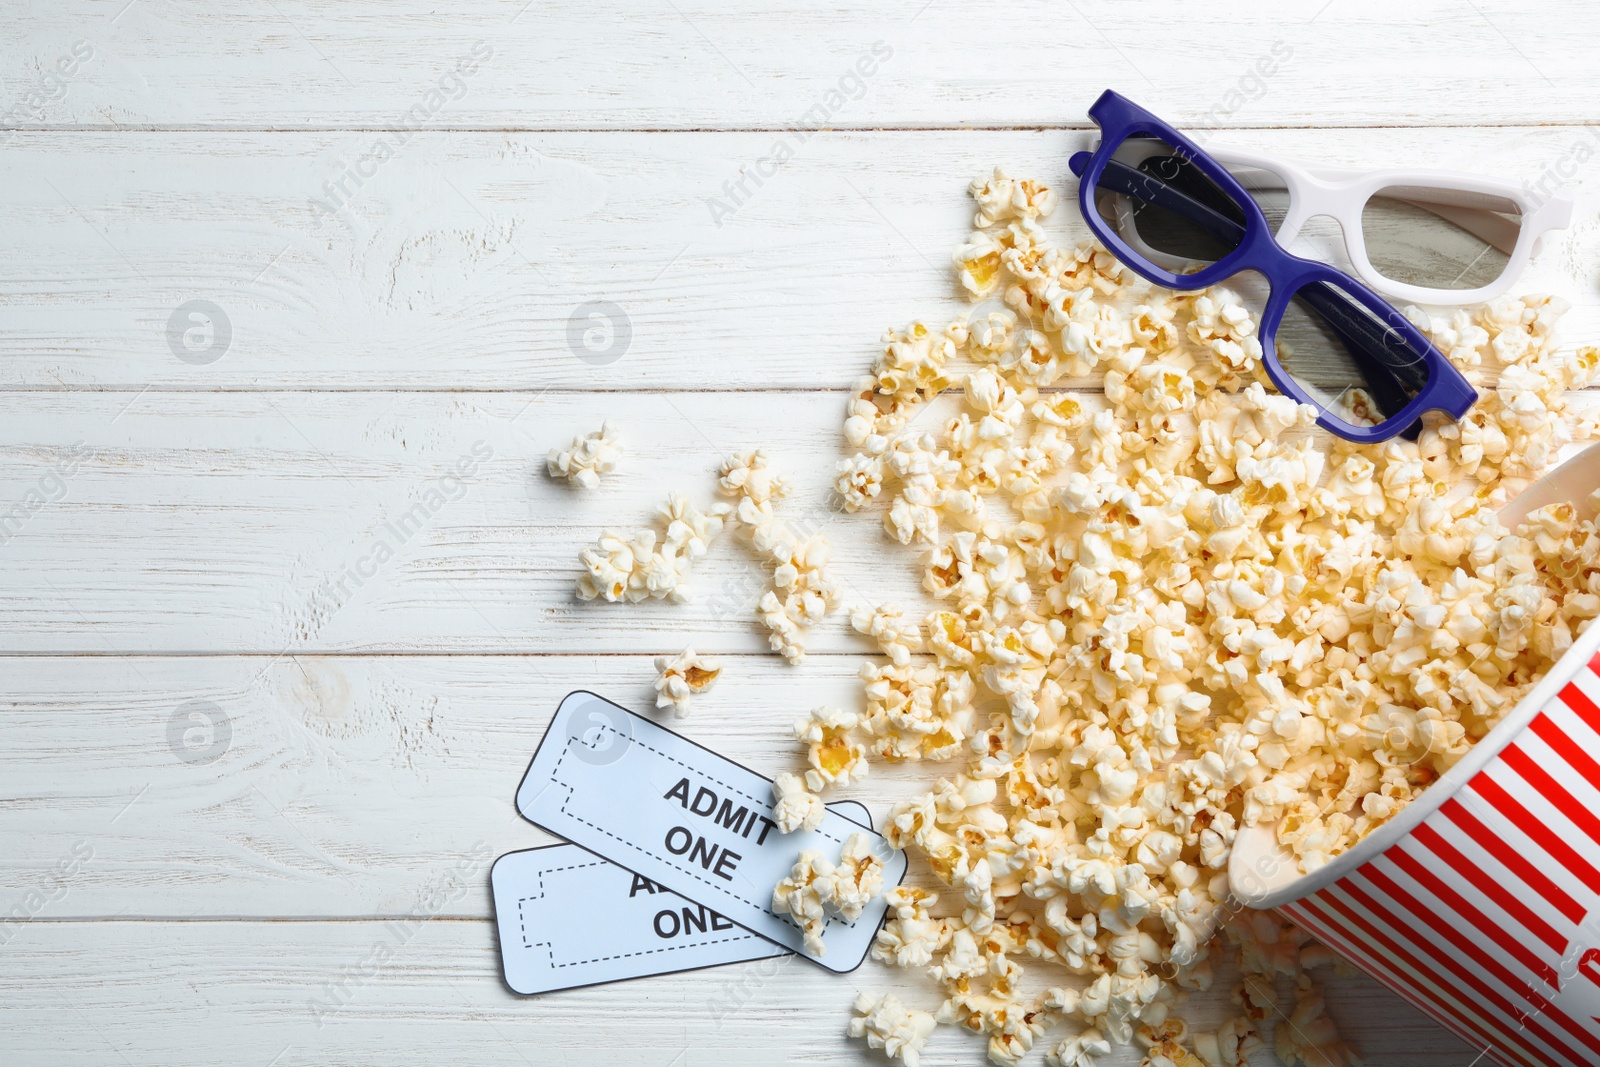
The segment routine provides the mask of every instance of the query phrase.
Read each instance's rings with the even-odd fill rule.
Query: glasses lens
[[[1279,364],[1323,412],[1354,426],[1375,426],[1393,417],[1427,385],[1431,368],[1422,351],[1415,347],[1377,311],[1336,284],[1318,282],[1301,287],[1291,299],[1275,337],[1274,352]]]
[[[1415,186],[1389,186],[1372,195],[1362,212],[1363,237],[1369,260],[1380,275],[1395,281],[1434,289],[1469,290],[1489,284],[1504,273],[1522,225],[1520,206],[1505,197],[1450,189]]]
[[[1288,213],[1290,196],[1286,179],[1274,171],[1258,167],[1238,165],[1225,165],[1226,169],[1247,192],[1261,209],[1271,231],[1276,234]]]
[[[1176,270],[1182,265],[1210,265],[1237,249],[1244,239],[1246,216],[1243,208],[1196,165],[1190,152],[1154,137],[1138,136],[1122,141],[1097,180],[1095,202],[1101,217],[1131,248],[1165,269]]]

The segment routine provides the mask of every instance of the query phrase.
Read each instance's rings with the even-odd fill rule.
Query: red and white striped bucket
[[[1507,1067],[1565,1067],[1600,1063],[1600,654],[1600,623],[1589,628],[1515,710],[1460,762],[1392,821],[1322,869],[1303,877],[1268,825],[1239,834],[1229,871],[1234,894],[1248,906],[1275,909],[1404,999]]]

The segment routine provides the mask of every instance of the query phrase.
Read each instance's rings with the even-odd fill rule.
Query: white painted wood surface
[[[0,273],[7,328],[0,336],[0,382],[12,387],[142,390],[435,390],[844,389],[865,369],[885,326],[950,315],[965,307],[949,271],[949,256],[971,230],[965,184],[1000,163],[1072,186],[1065,159],[1090,141],[1088,132],[1003,130],[819,133],[718,226],[707,203],[772,149],[771,132],[560,134],[419,133],[330,213],[311,203],[370,150],[374,133],[19,133],[0,155],[0,259],[28,267]],[[1217,138],[1288,156],[1352,165],[1403,166],[1418,160],[1538,182],[1600,149],[1600,138],[1581,127],[1218,131]],[[1600,331],[1600,225],[1590,210],[1549,238],[1524,285],[1561,291],[1576,305],[1569,324],[1576,337]],[[231,321],[232,343],[217,362],[196,366],[173,358],[165,332],[174,309],[193,298],[213,301]],[[632,342],[621,359],[600,367],[577,358],[567,346],[568,319],[579,305],[597,298],[618,303],[631,321]],[[1069,202],[1048,223],[1061,242],[1085,240],[1088,232]],[[1589,196],[1600,190],[1600,173],[1585,165],[1575,179]],[[1081,113],[1091,95],[1070,96]]]
[[[559,695],[588,686],[644,710],[654,655],[690,643],[728,657],[725,678],[682,726],[691,736],[769,774],[795,764],[788,723],[811,704],[852,700],[863,643],[832,619],[798,670],[768,655],[749,618],[760,574],[735,543],[720,544],[697,572],[698,600],[682,607],[581,604],[571,598],[576,552],[603,527],[641,525],[668,487],[706,501],[720,452],[762,444],[799,483],[793,512],[828,529],[851,598],[915,598],[916,568],[869,517],[834,514],[827,498],[844,390],[870,360],[883,327],[960,308],[945,264],[969,224],[964,183],[996,162],[1064,182],[1066,154],[1088,141],[1084,107],[1109,84],[1177,120],[1262,149],[1335,163],[1464,167],[1539,184],[1594,148],[1598,12],[1574,5],[1178,2],[971,6],[909,0],[862,13],[822,4],[410,2],[80,0],[11,5],[0,26],[0,515],[40,492],[45,502],[0,547],[0,910],[30,917],[0,929],[0,1062],[24,1064],[881,1063],[841,1035],[855,991],[890,989],[930,1006],[926,984],[873,963],[842,979],[796,961],[770,977],[759,963],[525,1000],[499,983],[486,879],[400,943],[392,922],[481,842],[495,855],[549,840],[511,810],[513,789]],[[1477,1055],[1368,981],[1332,980],[1331,1012],[1375,1067],[1467,1067]],[[1568,341],[1600,337],[1594,168],[1579,166],[1580,209],[1525,280],[1573,300]],[[610,415],[631,441],[624,468],[598,493],[578,496],[541,476],[544,451]],[[623,307],[633,336],[621,360],[594,367],[568,347],[568,317],[595,298]],[[166,336],[175,308],[197,298],[222,307],[233,336],[215,363],[181,362]],[[817,104],[829,113],[793,159],[718,225],[707,204],[798,127],[817,124]],[[168,740],[171,719],[196,700],[228,719],[226,750],[210,765],[182,761]],[[469,483],[407,536],[384,532],[477,443],[492,452]],[[879,768],[849,795],[881,812],[937,768]],[[325,591],[384,537],[397,557],[339,597]],[[941,1029],[925,1063],[981,1063],[977,1042]],[[836,100],[840,77],[880,40],[894,52]],[[1223,1010],[1224,982],[1184,1010],[1201,1025]],[[395,962],[352,981],[375,944],[388,938]],[[94,857],[63,885],[50,872],[77,846]],[[492,54],[429,98],[481,41]],[[1250,72],[1280,41],[1289,52],[1257,86]],[[1064,241],[1084,232],[1067,208],[1050,224]],[[365,174],[377,141],[397,145],[394,157]]]
[[[108,1064],[239,1063],[297,1067],[382,1063],[550,1065],[824,1064],[882,1063],[845,1037],[846,1007],[857,991],[895,990],[909,1002],[935,1007],[923,980],[871,962],[852,974],[837,976],[802,961],[752,963],[524,999],[506,991],[497,971],[495,933],[488,921],[437,919],[406,929],[382,922],[35,922],[9,945],[0,981],[8,1024],[7,1062]],[[1374,1049],[1370,1067],[1468,1067],[1475,1054],[1365,980],[1333,978],[1327,983],[1330,1010],[1342,1019],[1359,1020]],[[924,1064],[986,1063],[979,1043],[962,1031],[941,1027],[930,1040]],[[1216,997],[1188,1009],[1198,1026],[1222,1021]],[[1140,1059],[1128,1048],[1102,1061],[1102,1067],[1134,1067]],[[367,966],[381,943],[393,957],[384,966]],[[1267,1052],[1256,1063],[1276,1062]]]
[[[1598,78],[1581,45],[1593,39],[1600,17],[1591,7],[1558,0],[1394,3],[1377,0],[1300,0],[1268,5],[1229,0],[1197,10],[1183,0],[1133,0],[969,7],[944,0],[898,0],[854,9],[818,0],[756,6],[724,0],[639,4],[623,0],[465,0],[447,7],[350,0],[37,0],[11,12],[0,55],[15,100],[39,86],[43,71],[84,41],[94,49],[58,97],[46,96],[15,123],[124,129],[150,125],[395,128],[482,41],[494,55],[426,115],[427,125],[449,128],[704,128],[797,126],[879,40],[894,52],[860,91],[847,82],[825,124],[837,127],[1019,125],[1085,125],[1084,108],[1107,85],[1138,93],[1176,118],[1193,124],[1230,107],[1247,126],[1591,122]],[[1259,91],[1245,79],[1278,41],[1291,53]]]

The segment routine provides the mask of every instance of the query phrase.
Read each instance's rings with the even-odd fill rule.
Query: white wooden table
[[[582,605],[571,597],[577,551],[604,525],[638,525],[669,486],[705,499],[721,452],[761,445],[799,482],[801,507],[825,508],[845,387],[867,366],[883,326],[956,310],[947,254],[967,231],[966,181],[1000,161],[1071,188],[1065,158],[1089,139],[1084,109],[1107,85],[1219,138],[1332,163],[1463,167],[1531,182],[1570,172],[1593,195],[1599,12],[1558,1],[988,4],[901,0],[861,13],[824,3],[734,4],[718,0],[463,0],[437,5],[408,0],[12,0],[0,21],[0,515],[20,506],[0,550],[0,897],[0,1025],[0,1064],[869,1063],[843,1035],[853,992],[893,988],[926,1005],[933,989],[872,962],[845,978],[796,962],[769,978],[754,964],[523,999],[501,985],[484,867],[434,917],[403,923],[468,858],[548,843],[510,804],[520,774],[559,696],[582,685],[644,709],[655,655],[692,644],[726,658],[725,678],[683,726],[693,737],[769,774],[794,765],[789,722],[812,704],[853,699],[862,643],[832,619],[798,670],[769,655],[749,618],[757,569],[729,544],[698,570],[699,601],[683,607]],[[1331,1011],[1376,1067],[1467,1067],[1478,1055],[1367,981],[1332,981]],[[1567,339],[1600,336],[1599,241],[1591,195],[1526,280],[1572,299]],[[914,595],[912,566],[864,516],[829,525],[848,589],[872,600]],[[577,496],[541,476],[545,450],[611,416],[632,444],[625,466],[599,493]],[[330,589],[475,444],[493,457],[373,574]],[[622,358],[599,366],[568,347],[568,316],[592,299],[622,307],[632,334]],[[800,150],[729,213],[711,208],[785,137]],[[848,791],[878,812],[920,786],[913,768]],[[927,1063],[981,1063],[979,1042],[941,1028]],[[195,711],[219,723],[199,754],[172,734]],[[229,328],[183,347],[192,300]],[[829,94],[877,41],[892,52],[873,75]],[[1216,994],[1186,1012],[1200,1024],[1222,1011]],[[829,131],[794,138],[823,105]],[[1082,232],[1066,209],[1057,232]]]

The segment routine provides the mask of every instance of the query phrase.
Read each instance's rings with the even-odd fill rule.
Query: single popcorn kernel
[[[850,1022],[848,1032],[850,1037],[866,1039],[870,1048],[883,1050],[890,1059],[899,1059],[908,1067],[918,1067],[922,1046],[938,1024],[931,1013],[907,1008],[891,993],[878,998],[863,993],[858,995],[854,1003],[855,1016]]]
[[[655,683],[657,708],[673,708],[675,717],[682,718],[688,714],[691,696],[710,690],[722,671],[715,661],[698,656],[691,647],[674,657],[658,657],[655,661],[659,676]]]
[[[780,833],[786,834],[801,830],[814,830],[820,826],[825,816],[825,806],[819,797],[807,790],[805,781],[801,776],[791,773],[781,773],[774,780],[773,785],[775,822]]]
[[[993,289],[1001,271],[1002,246],[988,235],[980,232],[974,234],[971,242],[957,250],[955,257],[959,279],[966,290],[974,296],[979,297],[987,296]]]
[[[819,791],[829,785],[847,785],[854,779],[865,776],[868,769],[865,747],[853,736],[859,724],[859,717],[854,713],[824,706],[814,709],[808,717],[796,723],[795,732],[796,739],[809,744],[808,758],[811,768],[805,776],[808,787],[813,791]]]
[[[613,471],[620,457],[623,446],[608,419],[599,431],[575,437],[567,449],[552,449],[547,459],[547,472],[550,477],[564,479],[569,484],[584,489],[594,489],[600,484],[600,475]]]
[[[843,846],[839,863],[827,877],[819,883],[819,894],[825,905],[850,922],[858,919],[866,907],[882,890],[884,862],[872,852],[873,835],[861,831],[850,836]]]
[[[773,891],[772,910],[777,915],[789,915],[792,922],[802,930],[805,950],[809,955],[820,957],[825,954],[823,933],[827,920],[818,882],[833,875],[833,866],[817,851],[807,850],[801,852],[789,876],[779,882]]]

